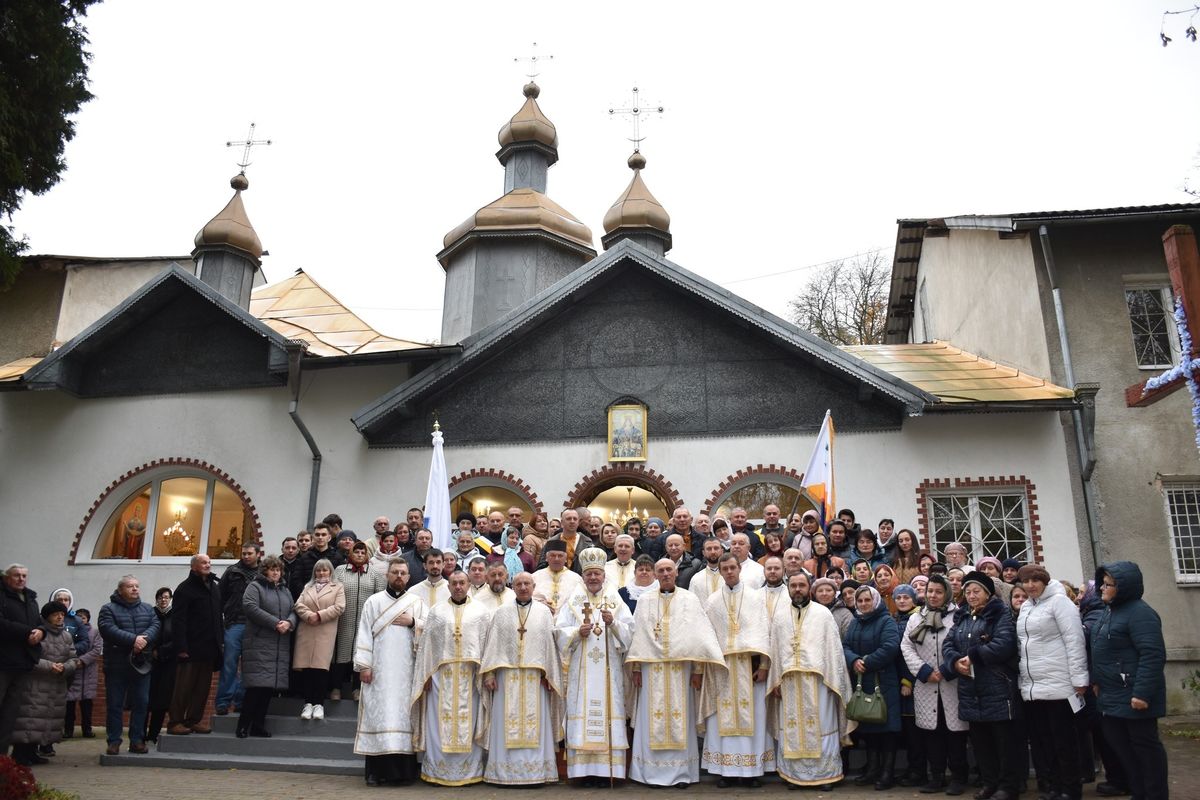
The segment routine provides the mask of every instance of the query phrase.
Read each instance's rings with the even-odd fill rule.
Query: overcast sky
[[[36,253],[100,256],[187,255],[196,231],[226,203],[239,155],[224,142],[243,138],[251,120],[273,145],[253,153],[246,209],[267,249],[263,270],[271,283],[303,268],[382,332],[422,341],[439,336],[444,274],[434,257],[446,232],[503,192],[503,170],[495,159],[497,130],[521,106],[525,67],[512,61],[539,42],[543,110],[559,129],[560,161],[551,169],[548,194],[591,228],[598,248],[604,213],[629,181],[627,125],[609,119],[608,107],[626,104],[632,86],[667,112],[645,127],[646,183],[672,216],[673,261],[781,315],[816,264],[894,243],[896,218],[1188,202],[1181,188],[1189,175],[1198,184],[1200,45],[1185,41],[1186,16],[1169,20],[1170,48],[1157,42],[1162,10],[1191,2],[1092,0],[1086,2],[622,3],[299,2],[108,0],[90,13],[92,100],[79,115],[62,182],[45,196],[28,198],[14,221]]]

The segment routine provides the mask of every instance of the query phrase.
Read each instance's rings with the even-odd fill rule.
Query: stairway
[[[352,753],[357,721],[357,703],[351,700],[326,701],[324,721],[308,721],[298,718],[303,702],[296,698],[274,698],[271,703],[265,726],[273,737],[238,739],[235,734],[237,714],[211,717],[213,732],[207,735],[191,734],[184,736],[161,735],[157,747],[146,754],[131,754],[123,750],[118,756],[102,755],[99,762],[106,766],[126,766],[276,771],[363,776],[363,758]]]

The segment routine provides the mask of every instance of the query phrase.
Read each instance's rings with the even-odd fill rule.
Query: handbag
[[[878,678],[872,695],[864,692],[862,684],[862,676],[859,675],[851,698],[846,708],[846,715],[848,719],[867,724],[879,724],[886,723],[888,716],[888,711],[886,701],[881,693]]]

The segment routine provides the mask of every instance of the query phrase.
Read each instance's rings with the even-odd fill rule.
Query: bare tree
[[[791,319],[798,326],[836,345],[882,344],[886,330],[887,304],[891,265],[880,251],[873,251],[851,259],[836,261],[822,268],[788,304]]]

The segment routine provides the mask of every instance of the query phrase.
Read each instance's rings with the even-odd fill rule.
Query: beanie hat
[[[974,583],[980,586],[990,596],[995,596],[995,587],[993,579],[989,576],[977,570],[973,570],[965,576],[963,583],[964,588],[969,584]]]

